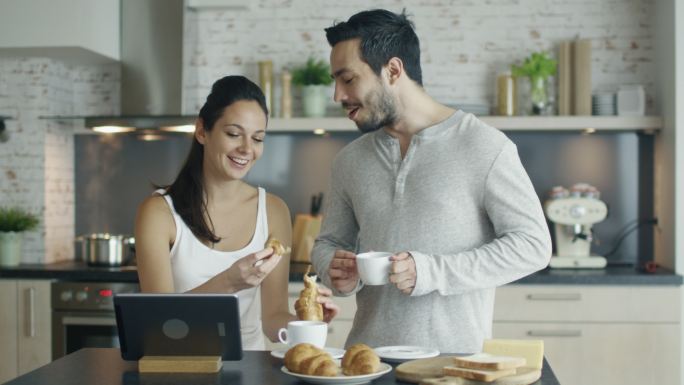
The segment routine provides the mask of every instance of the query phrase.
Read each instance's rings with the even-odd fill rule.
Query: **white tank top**
[[[264,189],[258,187],[258,205],[256,227],[251,240],[247,246],[239,250],[227,252],[214,250],[205,245],[198,240],[176,211],[170,196],[164,195],[164,190],[158,190],[154,193],[162,195],[171,209],[176,227],[176,234],[175,241],[170,251],[171,265],[175,289],[178,292],[186,292],[204,283],[214,276],[228,268],[239,259],[247,255],[263,249],[268,237],[268,228],[266,208],[266,194]],[[243,350],[265,350],[265,342],[262,330],[261,313],[260,286],[253,288],[242,290],[236,293],[239,300],[241,330]]]

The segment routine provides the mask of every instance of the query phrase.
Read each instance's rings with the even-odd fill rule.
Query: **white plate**
[[[346,376],[340,373],[337,377],[315,376],[305,375],[291,372],[284,366],[281,367],[282,372],[297,378],[302,381],[313,384],[342,385],[364,384],[382,376],[393,369],[390,365],[381,362],[380,364],[379,371],[375,373],[364,375],[350,376]]]
[[[428,358],[437,356],[441,353],[438,350],[424,347],[414,346],[388,346],[384,347],[380,347],[373,349],[383,361],[390,362],[400,362],[417,359]]]
[[[344,357],[345,350],[336,348],[326,347],[323,349],[331,355],[333,359],[338,359]],[[285,347],[277,349],[271,351],[271,354],[273,357],[283,359],[286,353],[289,348]]]

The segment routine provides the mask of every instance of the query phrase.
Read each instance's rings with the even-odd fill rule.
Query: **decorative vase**
[[[21,257],[23,234],[22,232],[0,232],[0,266],[15,266],[19,265],[21,261]]]
[[[303,114],[307,117],[325,117],[328,85],[307,85],[302,87],[302,92]]]
[[[530,98],[532,105],[532,115],[545,115],[548,109],[549,101],[547,87],[548,78],[543,77],[539,76],[530,77]]]

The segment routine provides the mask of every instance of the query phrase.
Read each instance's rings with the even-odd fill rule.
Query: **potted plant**
[[[19,208],[6,208],[0,207],[0,265],[7,266],[15,266],[19,264],[21,260],[21,256],[23,236],[23,232],[31,230],[37,227],[39,221],[37,216]]]
[[[305,65],[294,69],[292,73],[292,83],[297,86],[301,87],[302,92],[303,112],[306,117],[320,117],[324,116],[327,102],[327,93],[328,87],[332,82],[330,75],[330,67],[322,60],[316,61],[312,58],[309,58]]]
[[[557,64],[556,60],[550,58],[546,52],[534,52],[524,60],[523,64],[519,66],[514,64],[511,67],[512,75],[516,77],[525,77],[529,78],[530,84],[530,97],[532,105],[532,113],[536,115],[541,115],[549,108],[549,99],[547,89],[548,78],[556,73]]]

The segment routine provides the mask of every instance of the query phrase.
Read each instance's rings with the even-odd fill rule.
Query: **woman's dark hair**
[[[207,208],[207,201],[203,183],[203,166],[204,146],[193,136],[191,148],[186,160],[174,182],[166,188],[166,194],[171,196],[176,211],[197,238],[214,243],[220,242],[220,238],[215,235],[211,218],[205,215]],[[256,101],[268,118],[268,112],[264,94],[258,86],[243,76],[227,76],[213,83],[211,91],[199,112],[199,116],[206,131],[211,131],[216,121],[220,118],[227,107],[238,101]]]
[[[419,40],[415,32],[413,23],[408,19],[404,9],[400,15],[383,9],[376,9],[358,13],[350,17],[348,21],[336,23],[331,27],[325,29],[327,39],[331,47],[342,41],[360,38],[361,57],[378,76],[382,68],[392,57],[397,57],[402,60],[407,75],[418,84],[422,86],[422,76],[420,62],[420,47]]]

